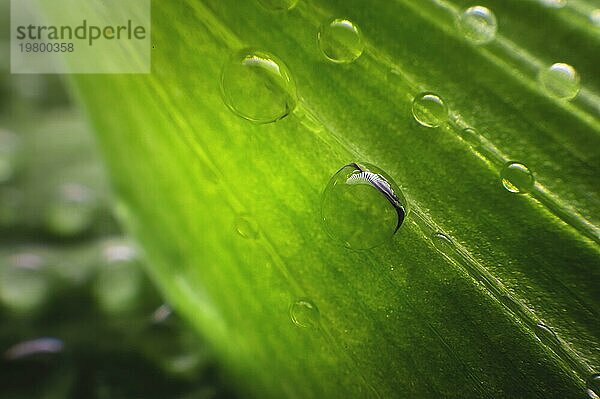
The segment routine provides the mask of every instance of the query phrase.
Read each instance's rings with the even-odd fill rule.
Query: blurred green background
[[[211,352],[183,321],[164,303],[142,268],[144,254],[123,231],[116,219],[119,207],[112,197],[94,139],[80,113],[73,104],[61,77],[53,75],[9,75],[9,1],[1,0],[0,5],[0,61],[0,398],[219,398],[230,397]]]

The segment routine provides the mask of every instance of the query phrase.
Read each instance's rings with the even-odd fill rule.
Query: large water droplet
[[[295,109],[297,102],[297,96],[295,83],[286,65],[279,59],[273,55],[263,51],[251,49],[244,49],[233,54],[224,65],[221,78],[221,89],[224,102],[232,111],[243,118],[253,122],[262,124],[274,122],[287,116]]]
[[[457,21],[459,28],[465,37],[471,42],[479,45],[489,43],[495,38],[497,30],[497,21],[493,12],[488,8],[481,6],[475,6],[467,8],[458,18]]]
[[[383,171],[373,165],[352,163],[342,168],[332,177],[324,191],[322,202],[322,217],[326,231],[333,239],[352,249],[369,249],[382,244],[388,240],[397,232],[404,220],[406,213],[406,201],[400,190],[392,179],[387,176]]]
[[[539,74],[538,79],[545,90],[552,96],[561,99],[570,100],[576,97],[580,89],[580,77],[576,70],[570,65],[563,63],[556,63],[546,69],[542,69]]]
[[[448,109],[442,98],[435,94],[427,91],[416,96],[413,101],[412,110],[413,115],[416,121],[423,126],[433,128],[440,126],[440,125],[448,120]]]
[[[13,133],[6,130],[0,129],[0,183],[9,181],[15,175],[17,160],[17,155],[19,144],[18,137]]]
[[[509,162],[504,167],[501,172],[502,185],[503,185],[505,189],[512,193],[526,193],[532,190],[535,183],[535,179],[532,172],[524,164],[517,162]]]
[[[592,399],[599,399],[600,397],[600,373],[594,373],[587,379],[586,384],[588,396]]]
[[[94,219],[97,208],[96,200],[91,189],[83,185],[74,183],[68,183],[59,187],[58,191],[55,198],[49,205],[46,211],[46,224],[48,229],[53,233],[60,236],[69,237],[83,233],[91,226]]]
[[[235,229],[240,236],[247,239],[257,239],[259,235],[259,231],[258,227],[254,221],[250,216],[246,215],[240,215],[236,218],[235,225]]]
[[[290,307],[290,317],[293,323],[298,326],[308,328],[308,327],[315,328],[319,323],[320,317],[320,313],[318,309],[314,303],[308,299],[304,298],[295,301]]]
[[[322,25],[318,33],[318,43],[321,51],[328,60],[338,63],[350,63],[360,57],[364,50],[364,44],[361,33],[357,25],[350,20],[337,18],[328,21]]]
[[[292,9],[298,2],[298,0],[258,0],[259,4],[268,10],[273,11],[286,11]]]

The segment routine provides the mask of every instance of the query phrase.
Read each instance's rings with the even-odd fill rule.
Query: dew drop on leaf
[[[226,62],[223,68],[221,78],[221,91],[224,102],[234,113],[247,120],[260,124],[271,123],[286,117],[295,109],[297,102],[296,86],[292,76],[286,65],[275,56],[263,51],[251,49],[244,49],[233,54]]]
[[[431,237],[433,243],[436,248],[441,251],[445,251],[453,248],[453,243],[451,239],[446,235],[440,232],[435,232]]]
[[[290,318],[294,324],[300,327],[308,328],[312,328],[316,327],[319,323],[320,317],[320,313],[318,309],[314,303],[310,299],[302,298],[295,301],[290,307]]]
[[[235,229],[238,234],[242,237],[248,239],[257,239],[259,235],[259,231],[258,227],[254,221],[250,216],[246,215],[239,215],[235,221]]]
[[[285,11],[290,10],[295,7],[299,0],[258,0],[259,4],[268,10],[273,11]]]
[[[337,63],[349,63],[354,61],[361,56],[364,50],[364,44],[360,30],[357,25],[347,19],[336,18],[328,21],[322,25],[318,33],[318,44],[323,55],[330,61]]]
[[[554,332],[547,326],[543,322],[538,322],[534,328],[534,332],[537,338],[543,343],[548,346],[552,348],[556,348],[560,346],[560,342],[558,338]]]
[[[501,179],[503,187],[511,193],[526,193],[532,190],[535,183],[535,179],[532,172],[531,172],[526,165],[518,162],[508,162],[501,171]]]
[[[580,77],[576,70],[570,65],[563,63],[556,63],[547,68],[541,70],[538,77],[539,82],[548,94],[559,99],[570,100],[576,97],[580,89]]]
[[[326,231],[331,238],[348,248],[355,249],[369,249],[382,244],[391,239],[403,223],[406,213],[406,201],[402,193],[394,181],[378,168],[372,165],[352,163],[341,168],[330,180],[323,193],[322,202],[322,220]]]
[[[76,183],[66,183],[59,187],[54,199],[50,202],[46,211],[45,219],[48,230],[54,234],[65,237],[75,236],[84,232],[92,225],[97,207],[96,200],[91,189],[86,186]]]
[[[462,14],[460,14],[457,20],[458,27],[467,40],[475,44],[480,45],[491,42],[495,38],[497,30],[497,21],[493,12],[488,8],[481,6],[468,7]]]
[[[435,94],[430,92],[424,92],[416,96],[413,101],[412,108],[412,112],[413,116],[418,123],[423,126],[433,128],[440,126],[440,125],[448,120],[448,109],[442,98]]]

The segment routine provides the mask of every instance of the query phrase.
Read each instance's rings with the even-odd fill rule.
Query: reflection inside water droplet
[[[42,305],[50,293],[51,286],[45,267],[48,262],[45,256],[40,253],[32,251],[25,251],[9,255],[6,260],[0,259],[0,299],[8,308],[22,313],[34,311]]]
[[[472,43],[480,45],[491,42],[495,38],[497,30],[497,21],[493,12],[488,8],[481,6],[474,6],[468,8],[461,14],[457,20],[459,28],[465,37]]]
[[[404,220],[406,213],[406,201],[397,185],[381,170],[373,165],[352,163],[339,170],[330,180],[323,193],[322,204],[322,218],[326,232],[336,241],[349,248],[356,249],[368,249],[382,244],[390,239],[398,231]]]
[[[567,100],[570,100],[576,97],[580,89],[580,78],[578,73],[571,65],[563,63],[556,63],[546,69],[542,69],[539,74],[538,79],[547,93],[556,98]]]
[[[600,27],[600,9],[594,9],[590,14],[590,21],[595,25],[598,27]]]
[[[328,60],[338,63],[348,63],[352,62],[361,56],[364,50],[364,44],[361,33],[357,25],[347,19],[336,18],[328,21],[322,25],[318,33],[318,42],[321,52]]]
[[[531,191],[535,184],[535,179],[531,171],[524,164],[517,162],[509,162],[504,167],[501,172],[502,186],[511,193],[526,193]]]
[[[307,328],[310,327],[316,327],[319,323],[320,317],[320,313],[318,309],[314,303],[310,300],[305,298],[301,298],[294,302],[290,307],[290,317],[293,323],[298,326]]]
[[[61,352],[63,350],[64,344],[61,340],[55,338],[46,337],[17,343],[5,351],[4,357],[9,360],[14,360],[30,356],[42,354],[52,354]]]
[[[412,108],[413,116],[418,123],[423,126],[433,128],[440,126],[440,125],[448,120],[448,109],[441,97],[431,92],[424,92],[416,96],[413,101]]]
[[[432,234],[431,238],[434,245],[437,249],[444,252],[454,247],[452,240],[446,235],[440,232],[435,232],[437,233]]]
[[[237,52],[228,59],[223,68],[221,78],[221,89],[224,102],[232,111],[243,118],[253,122],[262,124],[274,122],[287,116],[295,109],[297,101],[296,86],[291,74],[283,62],[273,55],[263,51],[250,49],[245,49]]]

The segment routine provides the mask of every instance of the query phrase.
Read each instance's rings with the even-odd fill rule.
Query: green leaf
[[[441,0],[360,1],[356,0],[301,1],[291,11],[271,12],[252,1],[197,0],[182,2],[153,2],[153,64],[150,76],[76,76],[73,81],[98,133],[121,202],[119,212],[150,255],[150,272],[171,303],[213,344],[231,374],[232,386],[252,397],[356,397],[565,398],[585,396],[585,381],[600,365],[598,196],[600,111],[599,32],[589,18],[592,2],[572,0],[563,8],[546,8],[539,1],[503,0],[482,2],[496,13],[499,30],[493,42],[478,46],[467,42],[456,25],[457,15],[471,3]],[[401,187],[410,211],[394,239],[371,250],[349,250],[329,238],[321,222],[321,194],[335,172],[350,162],[367,162],[381,168]],[[275,55],[287,65],[298,89],[298,102],[293,114],[274,123],[257,125],[237,116],[222,102],[221,71],[234,52],[249,46]],[[365,52],[352,63],[331,63],[320,53],[316,37],[321,25],[332,18],[346,18],[356,23],[364,36]],[[582,90],[571,102],[552,97],[537,80],[538,73],[557,61],[573,65],[581,76]],[[412,118],[412,99],[423,91],[438,94],[450,110],[449,119],[438,128],[424,128]],[[507,161],[521,161],[537,179],[529,194],[515,194],[503,189],[499,173]],[[257,91],[235,93],[249,109],[264,100]],[[366,221],[355,218],[357,230]]]

